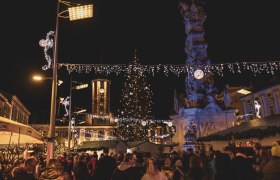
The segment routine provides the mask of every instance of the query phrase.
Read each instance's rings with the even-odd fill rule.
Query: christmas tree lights
[[[132,64],[129,65],[130,69],[130,73],[125,76],[126,80],[124,83],[121,94],[121,110],[119,116],[121,118],[128,119],[132,120],[122,121],[120,120],[116,122],[118,126],[115,130],[116,135],[121,139],[129,141],[136,141],[147,140],[148,130],[146,119],[151,119],[152,101],[152,93],[150,85],[147,82],[145,74],[143,72],[139,72],[139,70],[137,67],[139,64],[139,59],[138,59],[135,50],[135,52]],[[131,119],[141,119],[141,121],[135,121]]]

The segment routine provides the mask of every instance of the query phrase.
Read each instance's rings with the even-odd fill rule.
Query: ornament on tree
[[[146,121],[142,121],[141,124],[142,126],[146,126],[147,124],[147,122]]]

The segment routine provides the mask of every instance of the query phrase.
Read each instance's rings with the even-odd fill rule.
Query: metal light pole
[[[49,159],[50,159],[54,157],[55,137],[55,127],[56,111],[56,107],[57,87],[57,62],[58,42],[58,37],[59,21],[59,17],[60,1],[58,0],[57,3],[57,4],[56,25],[54,41],[53,63],[53,68],[52,87],[51,103],[50,112],[50,123],[48,140],[47,145],[47,155],[46,160],[48,163]]]
[[[71,118],[72,110],[71,112],[72,107],[71,109],[72,105],[72,77],[71,75],[70,82],[70,93],[69,108],[69,118],[68,133],[68,143],[67,152],[69,156],[70,152],[70,144],[71,140],[70,142],[71,136],[71,132],[72,134],[71,129],[71,124],[72,118],[71,120],[72,116]]]
[[[70,143],[72,138],[71,134],[72,135],[71,127],[72,115],[72,90],[75,89],[73,90],[78,90],[83,89],[88,87],[88,84],[81,84],[77,86],[74,86],[73,88],[73,83],[78,83],[77,81],[73,81],[71,75],[70,82],[70,94],[69,98],[70,96],[69,105],[69,109],[68,114],[69,112],[69,118],[68,133],[68,143],[67,147],[68,145],[67,151],[69,155],[70,153]],[[75,113],[74,111],[73,113]]]
[[[77,4],[74,6],[70,5],[74,3],[65,1],[59,0],[57,0],[56,24],[54,39],[53,63],[52,85],[51,105],[50,110],[50,124],[48,137],[47,148],[47,159],[46,157],[47,162],[52,158],[54,157],[55,139],[55,131],[56,109],[57,87],[57,80],[58,60],[57,58],[58,54],[58,37],[59,23],[59,19],[60,17],[65,18],[69,18],[70,20],[71,21],[76,20],[93,17],[93,6],[92,4],[88,5],[81,5]],[[63,16],[62,14],[67,11],[58,12],[60,11],[60,3],[64,3],[63,4],[71,7],[68,8],[69,16]]]

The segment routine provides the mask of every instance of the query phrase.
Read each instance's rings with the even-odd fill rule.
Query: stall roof
[[[2,117],[0,117],[0,144],[24,144],[28,143],[33,144],[42,144],[43,142],[43,136],[30,126]]]

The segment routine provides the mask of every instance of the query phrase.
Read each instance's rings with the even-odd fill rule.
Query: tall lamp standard
[[[70,93],[69,108],[69,117],[68,132],[68,140],[67,149],[67,153],[70,154],[70,140],[72,139],[71,136],[71,129],[72,113],[72,90],[78,90],[83,89],[88,87],[88,84],[81,84],[77,86],[74,86],[73,88],[73,83],[80,83],[76,81],[74,81],[73,82],[72,77],[71,75],[70,82]]]
[[[78,4],[79,5],[72,6],[71,2],[64,1],[60,0],[58,0],[57,3],[56,24],[54,39],[53,63],[52,85],[51,105],[50,110],[50,124],[48,137],[47,148],[47,156],[46,158],[47,162],[52,158],[54,157],[54,147],[55,145],[54,141],[55,137],[55,130],[56,108],[57,86],[57,68],[58,62],[57,58],[58,52],[58,38],[59,22],[59,18],[67,18],[69,17],[70,21],[93,17],[93,6],[92,4],[88,5],[84,5],[82,6]],[[60,12],[60,3],[62,3],[65,5],[69,6],[68,10]],[[69,12],[69,16],[64,16],[62,14],[68,11]]]

